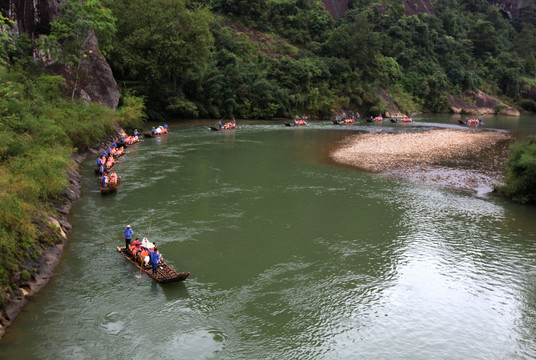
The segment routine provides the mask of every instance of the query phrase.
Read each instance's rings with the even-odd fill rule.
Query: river
[[[148,139],[130,148],[115,169],[122,179],[118,194],[100,196],[91,158],[82,164],[82,198],[75,204],[69,219],[73,225],[64,254],[51,282],[28,302],[0,342],[0,359],[144,359],[150,357],[168,359],[535,359],[536,351],[536,208],[516,204],[496,196],[407,180],[336,165],[329,159],[329,150],[354,131],[404,131],[418,128],[457,127],[455,117],[420,115],[413,124],[364,124],[346,127],[318,121],[306,127],[284,127],[282,122],[239,122],[241,129],[227,132],[208,131],[209,122],[195,121],[170,124],[171,134]],[[131,224],[136,236],[155,240],[166,261],[178,271],[192,272],[185,282],[160,285],[138,270],[114,249],[124,240],[98,244],[119,237],[127,224]],[[536,118],[526,116],[519,119],[487,117],[481,127],[536,133]]]

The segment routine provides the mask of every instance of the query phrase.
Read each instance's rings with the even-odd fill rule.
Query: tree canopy
[[[446,111],[446,95],[481,89],[516,106],[530,108],[532,104],[522,97],[522,87],[536,83],[536,33],[530,15],[512,21],[504,18],[497,7],[484,1],[464,0],[439,0],[434,3],[434,15],[423,14],[406,16],[401,2],[390,0],[374,1],[370,0],[352,1],[344,18],[334,22],[319,0],[190,0],[119,1],[103,0],[117,18],[117,28],[109,58],[117,78],[122,85],[145,97],[151,118],[168,115],[190,117],[215,117],[230,116],[264,118],[304,113],[316,116],[329,115],[343,107],[365,114],[383,109],[378,89],[385,89],[404,113],[414,110]]]

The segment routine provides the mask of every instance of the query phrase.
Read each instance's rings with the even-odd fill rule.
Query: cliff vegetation
[[[143,101],[127,95],[124,100],[124,106],[115,111],[98,103],[86,103],[79,99],[72,99],[65,89],[65,79],[49,72],[30,56],[32,47],[27,36],[13,37],[7,31],[0,31],[0,186],[2,190],[0,194],[0,304],[22,285],[32,280],[38,271],[35,261],[47,247],[62,241],[61,230],[53,219],[58,213],[57,206],[65,195],[65,189],[69,187],[69,172],[74,166],[72,155],[100,141],[107,135],[114,132],[114,124],[118,123],[126,127],[139,126],[143,113]],[[7,28],[10,22],[2,17],[0,27]]]

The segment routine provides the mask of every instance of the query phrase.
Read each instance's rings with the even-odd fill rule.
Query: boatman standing
[[[130,224],[129,226],[128,224],[123,233],[123,237],[125,238],[125,244],[128,251],[131,240],[132,235],[134,234],[132,230]]]
[[[152,265],[152,272],[153,274],[157,274],[157,271],[158,265],[160,261],[160,255],[158,252],[157,248],[155,246],[154,251],[147,249],[149,251],[151,263]]]

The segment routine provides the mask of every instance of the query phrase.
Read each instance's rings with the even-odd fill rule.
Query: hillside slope
[[[513,19],[522,16],[536,7],[536,0],[490,0],[489,3],[493,5],[497,5],[503,14],[510,19]],[[404,4],[405,12],[407,16],[423,13],[433,14],[433,5],[435,1],[431,0],[402,0]],[[348,0],[322,0],[326,9],[334,19],[339,19],[343,17],[348,8]]]

